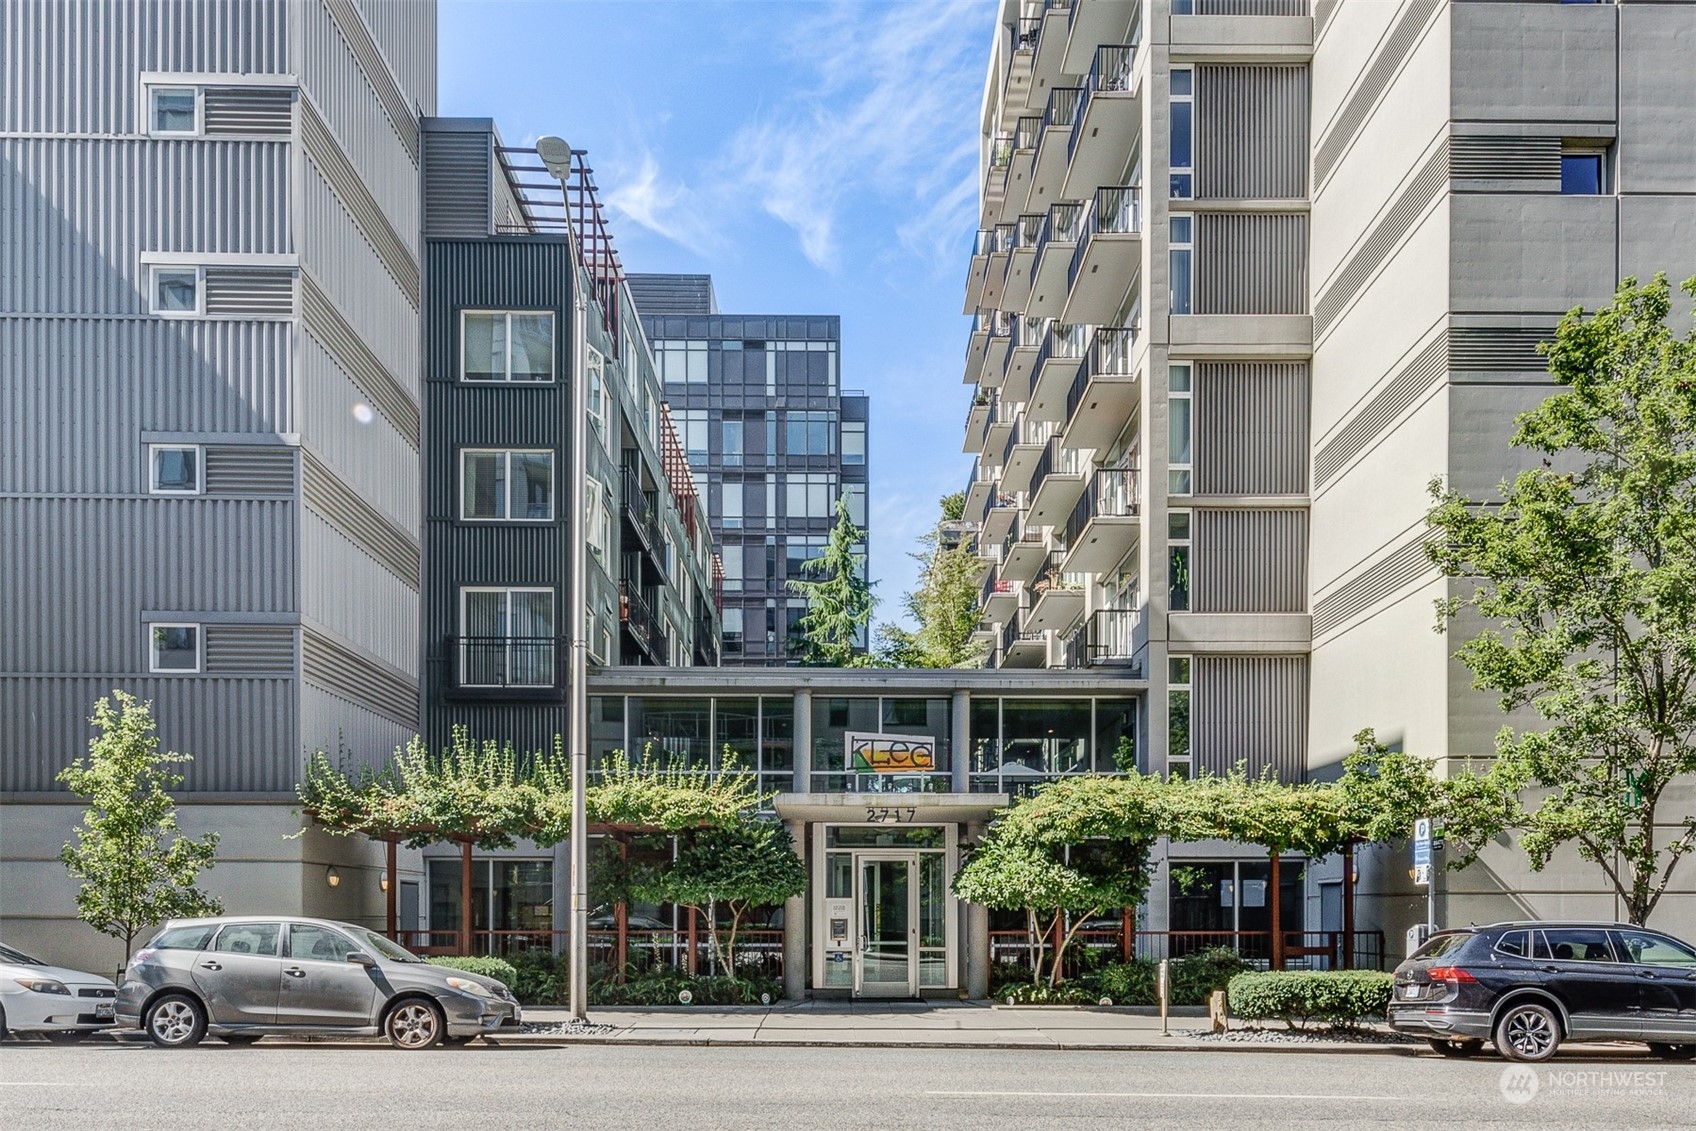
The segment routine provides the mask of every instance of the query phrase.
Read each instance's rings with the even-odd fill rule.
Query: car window
[[[1553,957],[1549,942],[1544,932],[1540,930],[1531,930],[1529,933],[1532,950],[1531,958],[1542,960],[1549,960]]]
[[[1605,930],[1593,928],[1548,929],[1545,933],[1555,961],[1612,962],[1616,961]]]
[[[290,958],[337,962],[345,962],[348,955],[356,949],[355,944],[339,933],[324,927],[308,924],[288,924],[289,954]]]
[[[1636,963],[1673,966],[1696,966],[1696,953],[1683,944],[1667,937],[1641,932],[1628,931],[1619,933],[1618,937],[1631,961]]]
[[[1529,945],[1528,940],[1529,932],[1521,930],[1505,932],[1498,940],[1494,949],[1501,954],[1524,958],[1529,956]]]
[[[1459,931],[1435,935],[1409,957],[1416,959],[1423,959],[1443,957],[1457,950],[1474,936],[1469,932]]]
[[[0,945],[0,961],[18,965],[34,966],[45,965],[42,961],[10,947]]]
[[[217,927],[212,924],[169,928],[161,932],[149,945],[150,949],[163,950],[203,950]]]
[[[396,943],[371,931],[351,926],[350,932],[378,956],[389,961],[419,963],[425,961]]]
[[[245,953],[270,956],[276,956],[279,933],[279,923],[242,923],[225,925],[220,931],[214,943],[213,950],[226,953]]]

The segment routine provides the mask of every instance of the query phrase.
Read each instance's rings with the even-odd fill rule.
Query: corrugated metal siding
[[[430,116],[436,113],[437,10],[435,0],[354,0],[355,5],[398,82],[409,104],[417,108],[421,115]]]
[[[411,250],[411,241],[397,233],[336,139],[310,102],[301,103],[301,139],[305,152],[339,199],[367,241],[416,309],[420,301],[419,265]]]
[[[1450,174],[1451,178],[1506,179],[1545,179],[1559,181],[1561,174],[1561,137],[1474,136],[1457,135],[1450,138]]]
[[[493,229],[491,194],[494,163],[491,133],[427,130],[424,134],[423,172],[426,235],[433,237],[477,237],[489,235]]]
[[[295,667],[295,641],[297,630],[295,626],[236,624],[208,624],[205,629],[205,672],[211,675],[248,674],[272,674],[293,675]]]
[[[208,446],[205,451],[205,490],[208,495],[235,494],[293,496],[295,489],[295,447],[239,446]]]
[[[333,758],[346,758],[355,766],[383,767],[390,764],[394,750],[405,745],[418,730],[416,723],[398,722],[334,691],[303,681],[299,684],[300,716],[300,751],[324,751]]]
[[[300,519],[300,605],[303,622],[324,629],[397,671],[410,674],[418,670],[418,588],[399,577],[314,509],[302,508]]]
[[[1314,474],[1316,485],[1323,486],[1345,466],[1389,430],[1402,413],[1419,400],[1447,374],[1448,336],[1446,331],[1441,333],[1402,367],[1365,406],[1361,408],[1348,420],[1347,424],[1320,448],[1314,457]]]
[[[294,273],[292,269],[216,267],[205,270],[205,310],[207,315],[249,318],[292,318],[294,314]]]
[[[1417,537],[1412,541],[1391,551],[1341,586],[1315,601],[1312,630],[1315,638],[1353,620],[1378,605],[1387,597],[1417,580],[1437,571],[1427,555],[1423,537]]]
[[[310,452],[302,451],[302,498],[308,506],[345,536],[358,545],[398,578],[416,590],[419,584],[420,549],[406,532],[394,526]]]
[[[1395,249],[1448,188],[1448,144],[1446,140],[1437,149],[1375,223],[1341,268],[1320,292],[1314,306],[1314,334],[1316,338],[1327,330],[1388,260]]]
[[[1251,510],[1197,508],[1194,512],[1192,608],[1197,613],[1301,613],[1307,610],[1308,517],[1306,509]]]
[[[1554,325],[1552,321],[1547,327],[1497,327],[1455,326],[1450,328],[1448,342],[1448,368],[1453,371],[1515,372],[1547,372],[1547,360],[1537,350],[1539,343],[1554,338]]]
[[[718,312],[710,275],[638,274],[627,276],[633,302],[643,318],[665,315],[712,315]]]
[[[1422,37],[1426,26],[1442,4],[1442,0],[1406,0],[1402,13],[1380,44],[1372,60],[1366,67],[1335,118],[1320,134],[1314,157],[1314,187],[1321,189]]]
[[[269,88],[241,86],[237,87],[208,87],[203,94],[203,128],[207,135],[232,134],[271,134],[290,137],[293,130],[293,109],[297,91],[291,87]]]
[[[1299,314],[1307,312],[1308,216],[1302,214],[1227,213],[1197,213],[1196,218],[1196,314]]]
[[[1309,435],[1309,384],[1307,363],[1242,362],[1238,363],[1199,363],[1196,368],[1195,421],[1195,491],[1199,494],[1306,494]]]
[[[377,411],[367,423],[355,416],[351,408],[370,399],[310,333],[299,336],[300,431],[309,438],[312,449],[377,510],[415,540],[419,537],[421,488],[419,452],[415,444],[403,435],[387,415]]]
[[[203,0],[189,5],[166,0],[131,0],[125,3],[67,3],[62,0],[9,0],[0,6],[0,132],[127,134],[138,130],[136,78],[141,71],[283,74],[289,72],[289,0]]]
[[[416,728],[418,719],[418,696],[416,684],[402,675],[389,670],[365,656],[308,627],[301,634],[303,678],[313,684],[404,727]]]
[[[1192,747],[1196,772],[1224,775],[1242,764],[1251,778],[1271,769],[1284,782],[1302,782],[1306,776],[1309,663],[1306,655],[1238,656],[1194,656],[1192,671]]]
[[[303,326],[333,361],[357,386],[371,406],[393,424],[414,448],[420,443],[421,427],[419,408],[414,398],[370,349],[309,273],[301,272],[299,283]]]
[[[349,0],[322,0],[376,97],[387,113],[392,126],[415,164],[419,156],[418,126],[412,107],[400,88],[357,7]]]
[[[1255,198],[1302,199],[1307,195],[1309,96],[1309,72],[1306,65],[1199,65],[1195,67],[1196,195],[1202,198],[1246,199]]]

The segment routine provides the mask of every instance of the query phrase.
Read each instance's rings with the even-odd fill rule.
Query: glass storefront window
[[[1103,699],[1095,701],[1095,734],[1094,767],[1097,773],[1129,773],[1138,769],[1138,755],[1136,742],[1137,706],[1135,700],[1116,700]]]
[[[845,733],[850,730],[875,732],[879,730],[879,698],[852,698],[815,696],[813,700],[812,767],[813,771],[834,771],[840,775],[845,769]]]
[[[1002,703],[1002,748],[1001,773],[1003,777],[1046,777],[1089,770],[1088,756],[1091,725],[1091,704],[1089,700],[1008,700]]]
[[[715,753],[723,760],[727,750],[744,769],[759,769],[759,746],[758,742],[759,704],[756,699],[718,699],[715,705]]]
[[[620,696],[591,696],[589,702],[589,754],[591,767],[597,766],[609,755],[615,751],[622,751],[625,745],[624,732],[624,698]]]
[[[889,733],[927,736],[934,739],[936,746],[935,772],[947,772],[951,767],[951,701],[946,698],[887,698],[882,701],[882,732]]]
[[[970,769],[973,774],[993,774],[999,768],[999,733],[1000,723],[999,700],[973,697],[970,704],[969,736],[970,746]]]
[[[826,846],[832,848],[943,848],[946,843],[946,832],[941,826],[831,826],[826,829]]]
[[[715,768],[717,759],[712,738],[710,719],[711,702],[708,698],[632,697],[628,699],[628,728],[633,762],[649,756],[662,766],[682,768]]]

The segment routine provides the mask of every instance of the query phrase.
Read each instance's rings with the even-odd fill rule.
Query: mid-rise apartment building
[[[841,496],[855,525],[867,527],[869,397],[864,392],[842,388],[840,317],[831,316],[721,314],[710,276],[634,274],[630,288],[658,360],[666,397],[690,464],[703,479],[714,540],[723,563],[724,663],[762,665],[793,663],[798,622],[806,611],[806,599],[789,590],[788,581],[803,578],[801,564],[822,554]]]
[[[1474,496],[1486,495],[1521,459],[1506,446],[1513,418],[1551,388],[1535,346],[1571,306],[1604,303],[1620,276],[1696,272],[1696,246],[1684,221],[1696,151],[1669,111],[1694,82],[1673,47],[1696,32],[1690,5],[1249,0],[1010,0],[1003,4],[983,102],[981,222],[964,307],[973,317],[964,380],[975,387],[964,446],[979,457],[967,499],[985,560],[983,637],[999,667],[1127,663],[1148,676],[1145,760],[1153,772],[1271,771],[1290,781],[1331,773],[1360,728],[1440,761],[1487,756],[1503,717],[1451,655],[1458,639],[1433,633],[1433,601],[1452,591],[1423,555],[1426,485],[1435,476]],[[1531,914],[1611,917],[1615,911],[1595,872],[1561,861],[1539,876],[1506,848],[1464,873],[1439,879],[1440,922]],[[1364,925],[1400,929],[1423,918],[1424,893],[1407,885],[1407,861],[1382,847],[1362,867]],[[1308,877],[1309,927],[1335,927],[1339,877],[1333,864]],[[1696,914],[1686,896],[1666,915],[1674,928]]]

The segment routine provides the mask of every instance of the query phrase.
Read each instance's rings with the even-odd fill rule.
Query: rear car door
[[[208,948],[195,957],[190,974],[206,1002],[210,1023],[217,1025],[250,1025],[275,1023],[282,965],[279,953],[280,923],[225,923]]]
[[[1644,1038],[1684,1043],[1696,1038],[1696,951],[1675,939],[1654,932],[1639,930],[1621,930],[1613,933],[1616,944],[1635,976],[1639,992],[1641,1032]]]
[[[1565,1004],[1568,1012],[1572,1038],[1635,1038],[1641,1030],[1640,998],[1633,969],[1617,959],[1608,929],[1596,927],[1547,928],[1543,931],[1551,957],[1541,964],[1547,976],[1544,984]]]
[[[278,1015],[281,1024],[334,1027],[355,1027],[376,1024],[373,1015],[376,993],[373,968],[347,961],[347,956],[360,948],[343,933],[319,924],[291,923],[287,925],[287,960],[283,963]]]

